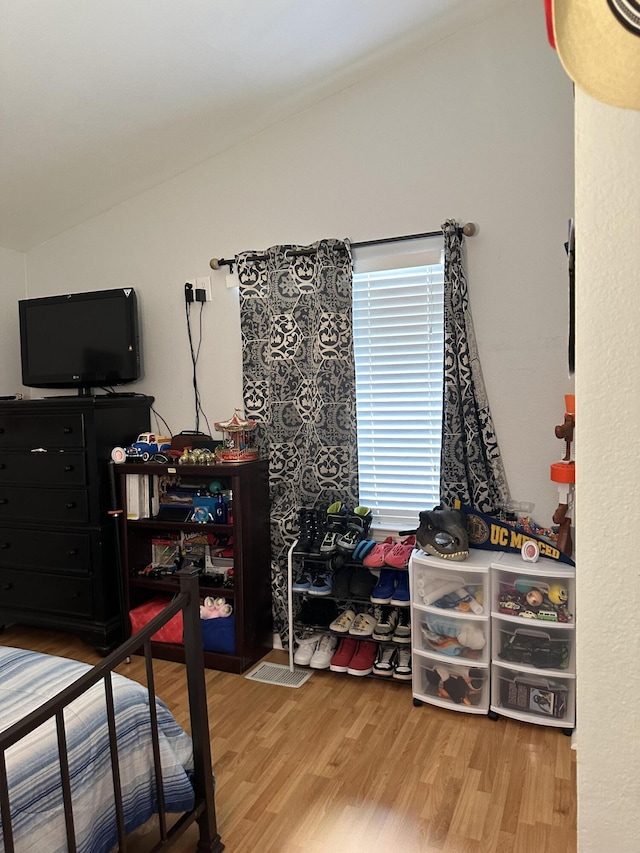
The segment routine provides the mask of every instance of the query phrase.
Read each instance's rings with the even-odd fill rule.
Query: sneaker
[[[371,522],[372,514],[370,508],[363,506],[357,506],[347,519],[346,524],[342,532],[337,536],[336,545],[339,550],[349,554],[353,553],[360,542],[366,538]]]
[[[320,545],[320,553],[325,555],[334,554],[337,550],[337,541],[339,536],[346,530],[347,510],[339,500],[328,506],[326,520],[326,531]]]
[[[309,665],[312,657],[318,646],[321,636],[320,634],[314,634],[301,638],[294,654],[294,663],[301,665]]]
[[[409,535],[406,539],[392,547],[385,556],[385,564],[398,569],[403,569],[407,567],[412,553],[416,545],[416,539],[415,535]]]
[[[356,651],[359,644],[357,640],[345,637],[339,641],[339,644],[331,660],[329,667],[331,671],[338,672],[347,672],[351,661]]]
[[[391,604],[400,607],[408,607],[410,603],[410,598],[408,572],[403,570],[396,572],[397,577],[395,586],[392,597],[390,601]]]
[[[364,556],[362,561],[364,566],[371,568],[382,568],[385,564],[386,554],[390,551],[394,544],[393,538],[389,536],[383,542],[375,544],[373,548]]]
[[[409,681],[412,679],[411,656],[411,651],[407,648],[399,647],[397,651],[397,656],[392,677],[397,680],[405,681]]]
[[[375,604],[387,604],[391,603],[396,583],[396,577],[398,573],[392,569],[381,569],[379,579],[370,596],[370,601]]]
[[[372,635],[373,639],[380,640],[387,640],[391,639],[398,620],[398,610],[388,605],[379,605],[374,610],[374,615],[377,620],[377,622]]]
[[[350,588],[353,572],[352,567],[346,566],[342,566],[334,572],[332,584],[333,591],[332,593],[334,597],[340,600],[347,600],[350,596]]]
[[[304,571],[299,572],[297,578],[293,580],[291,589],[295,592],[301,592],[308,591],[310,587],[311,583],[311,576],[309,572],[302,570]]]
[[[325,669],[329,668],[333,656],[337,648],[338,640],[335,636],[323,635],[320,640],[317,647],[310,660],[310,667],[317,669]]]
[[[355,611],[347,609],[330,624],[329,629],[335,632],[347,634],[352,626],[356,617]]]
[[[349,629],[349,634],[353,636],[364,637],[370,637],[373,633],[376,623],[376,619],[372,615],[365,613],[359,613],[356,617],[352,625]]]
[[[318,572],[312,577],[308,591],[308,595],[325,596],[330,595],[332,591],[331,574],[323,572]]]
[[[407,644],[411,642],[411,627],[410,610],[405,607],[400,607],[397,611],[398,619],[394,630],[392,639],[394,643]]]
[[[398,650],[395,646],[388,644],[380,645],[373,668],[373,673],[378,676],[389,677],[393,675]]]
[[[305,554],[309,553],[317,532],[317,515],[314,509],[302,508],[299,512],[299,525],[298,542],[295,548],[295,552]]]
[[[368,568],[361,567],[353,567],[349,587],[349,591],[352,596],[365,600],[369,600],[372,592],[377,583],[377,579]]]
[[[358,647],[349,664],[347,670],[348,674],[358,676],[364,676],[372,673],[378,649],[378,644],[370,640],[364,640],[358,643]]]

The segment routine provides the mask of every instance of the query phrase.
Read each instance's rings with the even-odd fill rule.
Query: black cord
[[[161,421],[164,425],[170,437],[173,437],[173,433],[166,421],[156,410],[153,406],[149,406],[152,412],[158,421]]]
[[[200,303],[199,328],[199,337],[197,347],[194,352],[194,345],[190,319],[190,308],[193,303],[185,302],[185,311],[187,328],[193,371],[192,380],[194,391],[195,415],[195,431],[199,433],[200,419],[201,412],[208,429],[211,432],[208,420],[201,405],[201,400],[197,380],[197,364],[203,337],[202,318],[202,312],[204,303]]]

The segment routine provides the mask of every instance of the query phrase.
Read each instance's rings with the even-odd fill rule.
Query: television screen
[[[133,288],[118,289],[44,297],[19,301],[22,378],[23,384],[28,387],[57,388],[76,388],[81,392],[94,387],[123,385],[141,377],[141,354],[138,328],[137,301]]]

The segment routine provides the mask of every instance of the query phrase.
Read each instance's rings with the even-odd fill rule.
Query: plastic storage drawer
[[[462,661],[488,663],[490,650],[489,635],[489,620],[474,618],[452,612],[448,614],[415,606],[412,610],[412,633],[414,649],[421,652],[435,653],[453,662]]]
[[[546,725],[567,726],[574,726],[575,690],[575,678],[550,676],[539,673],[522,672],[494,665],[492,676],[492,708],[503,714],[525,720],[529,718],[536,722],[544,721]]]
[[[500,562],[494,564],[494,582],[492,596],[492,608],[494,613],[531,621],[538,621],[553,624],[565,624],[574,622],[575,592],[574,570],[564,569],[558,564],[550,560],[540,561],[529,566],[520,561],[512,566],[508,565],[510,555],[503,554]]]
[[[474,615],[488,615],[490,609],[488,599],[488,574],[491,556],[488,552],[470,550],[468,559],[458,562],[452,562],[429,556],[419,551],[413,553],[411,564],[411,586],[412,602],[417,605],[437,608],[444,611],[453,610]]]
[[[551,623],[541,624],[537,621],[532,623],[506,618],[494,617],[492,631],[492,657],[494,661],[532,668],[538,670],[549,670],[575,672],[575,632],[572,625],[559,626]]]
[[[418,654],[414,654],[413,665],[413,693],[414,699],[447,708],[470,713],[487,713],[489,697],[488,695],[489,671],[488,667],[460,664],[454,664]]]

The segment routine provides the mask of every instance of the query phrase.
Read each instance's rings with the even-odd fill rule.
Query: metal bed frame
[[[104,685],[109,733],[111,765],[120,851],[127,851],[127,839],[125,834],[118,752],[116,743],[114,707],[111,674],[115,668],[143,648],[146,665],[147,689],[149,702],[160,839],[150,852],[169,849],[195,821],[199,827],[198,853],[217,853],[225,849],[217,830],[215,807],[214,782],[211,759],[202,641],[199,612],[198,570],[184,569],[178,573],[180,580],[180,591],[166,608],[101,662],[54,697],[0,734],[0,807],[5,853],[15,853],[11,823],[5,754],[7,749],[51,718],[55,718],[68,849],[70,853],[76,853],[76,847],[64,718],[64,709],[84,692],[102,680]],[[186,674],[194,758],[193,784],[195,797],[194,809],[183,814],[169,829],[165,810],[159,747],[151,638],[154,633],[181,610],[183,615]]]

